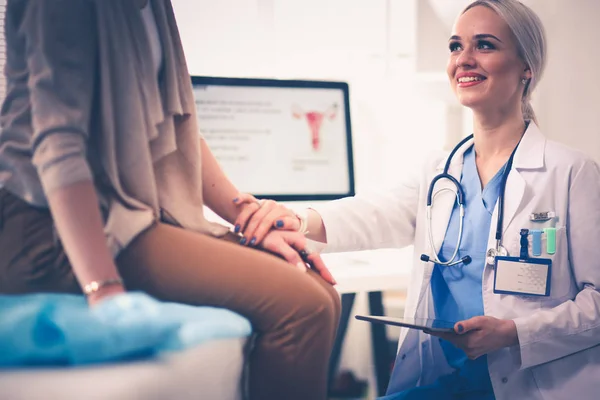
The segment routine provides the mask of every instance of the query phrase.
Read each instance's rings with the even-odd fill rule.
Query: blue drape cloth
[[[248,337],[252,330],[249,321],[232,311],[211,307],[198,307],[158,301],[143,293],[126,293],[108,299],[90,309],[84,298],[80,296],[61,294],[39,294],[12,296],[0,296],[0,366],[63,365],[77,365],[149,357],[164,352],[183,350],[203,343],[209,340]]]

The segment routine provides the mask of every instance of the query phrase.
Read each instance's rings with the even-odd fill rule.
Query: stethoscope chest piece
[[[490,266],[494,266],[495,264],[495,258],[498,256],[508,256],[507,250],[501,245],[496,248],[489,248],[486,254],[486,263]]]

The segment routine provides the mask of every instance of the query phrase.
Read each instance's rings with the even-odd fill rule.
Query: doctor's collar
[[[546,139],[539,129],[536,123],[532,120],[526,120],[526,128],[514,157],[513,167],[516,169],[537,169],[544,167],[544,155]],[[450,164],[451,166],[462,165],[463,161],[463,156],[467,149],[473,145],[473,138],[462,145],[453,158]],[[448,158],[448,153],[439,162],[436,166],[436,170],[443,170]]]

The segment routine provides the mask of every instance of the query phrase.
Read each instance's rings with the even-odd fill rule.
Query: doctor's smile
[[[474,73],[468,73],[464,72],[466,73],[461,73],[457,74],[457,79],[458,87],[462,88],[467,87],[474,86],[484,81],[486,77],[482,75]]]

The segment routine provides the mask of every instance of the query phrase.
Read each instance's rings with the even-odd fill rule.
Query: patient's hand
[[[294,213],[289,209],[283,205],[272,200],[263,200],[259,201],[250,194],[241,193],[234,200],[235,205],[240,208],[240,212],[235,222],[235,230],[242,233],[246,239],[245,244],[252,245],[258,245],[263,241],[268,232],[274,229],[283,230],[298,231],[300,227],[300,222]]]
[[[291,264],[305,271],[307,262],[310,267],[320,274],[322,278],[332,285],[337,284],[331,273],[325,265],[318,252],[309,250],[307,243],[307,239],[299,232],[273,230],[267,233],[260,247],[270,252],[282,257]]]

